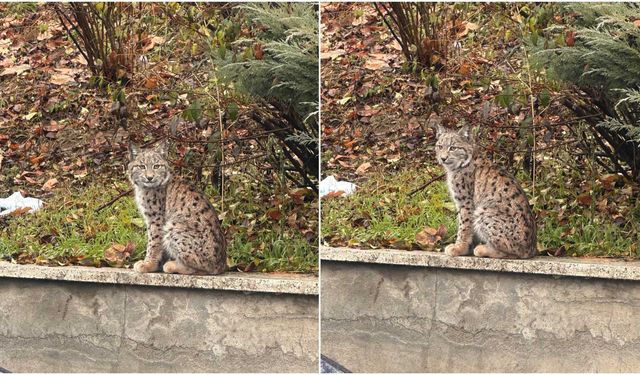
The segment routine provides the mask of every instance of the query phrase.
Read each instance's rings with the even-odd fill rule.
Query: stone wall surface
[[[321,301],[322,331],[322,353],[352,371],[359,372],[633,372],[640,370],[640,324],[637,317],[640,310],[640,281],[628,280],[460,269],[336,261],[322,255]]]
[[[12,372],[318,372],[318,295],[228,291],[220,290],[42,280],[0,277],[0,366]]]

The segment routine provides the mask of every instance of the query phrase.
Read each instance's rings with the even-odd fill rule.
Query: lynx
[[[437,140],[435,148],[437,161],[443,166],[446,172],[448,188],[458,210],[458,229],[456,241],[445,248],[445,253],[452,256],[469,255],[473,251],[474,256],[497,258],[530,258],[536,254],[536,226],[535,219],[524,191],[513,177],[499,169],[488,160],[479,156],[470,135],[469,128],[464,127],[458,131],[446,129],[439,125],[437,131]]]
[[[204,195],[183,181],[173,176],[167,158],[168,145],[164,142],[152,148],[141,149],[133,145],[129,147],[130,159],[127,175],[134,188],[136,204],[146,223],[148,241],[145,259],[134,264],[134,271],[144,273],[162,270],[167,273],[192,274],[220,274],[226,270],[226,244],[216,211]]]

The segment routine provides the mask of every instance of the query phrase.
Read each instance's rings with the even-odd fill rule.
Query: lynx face
[[[436,158],[439,163],[446,169],[451,171],[463,168],[469,165],[473,157],[474,147],[470,142],[469,132],[468,128],[464,127],[458,131],[452,130],[448,130],[439,126],[437,132],[437,141],[435,146]]]
[[[167,153],[167,147],[164,143],[153,148],[144,150],[132,145],[130,148],[130,161],[128,167],[128,176],[131,182],[137,186],[143,188],[151,189],[160,187],[166,185],[171,179],[171,172],[169,163],[166,159]]]

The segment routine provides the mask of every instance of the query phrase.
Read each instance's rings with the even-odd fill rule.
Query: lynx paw
[[[508,254],[503,253],[497,250],[490,246],[484,245],[479,245],[477,246],[476,246],[473,252],[476,257],[502,258],[509,258]]]
[[[456,243],[454,244],[450,244],[445,247],[445,254],[446,254],[450,256],[456,256],[467,255],[469,251],[469,246],[461,244]]]
[[[175,273],[188,275],[193,274],[199,274],[200,272],[185,265],[179,262],[175,261],[168,261],[164,264],[163,268],[163,272],[168,273]]]
[[[159,263],[153,261],[141,260],[143,261],[139,261],[134,264],[134,270],[139,273],[146,273],[155,272],[159,270],[160,269],[159,264]]]
[[[167,261],[163,266],[163,272],[166,273],[177,273],[177,266],[175,261]]]

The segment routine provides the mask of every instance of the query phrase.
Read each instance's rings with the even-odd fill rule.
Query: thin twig
[[[425,189],[433,183],[441,179],[446,176],[446,173],[445,173],[433,178],[426,183],[410,192],[408,195],[410,198],[418,192]]]
[[[117,196],[108,202],[102,205],[95,210],[95,213],[98,213],[104,209],[112,205],[117,201],[123,197],[128,195],[133,192],[133,189],[131,189],[121,193]]]
[[[224,127],[222,117],[222,113],[220,97],[218,79],[214,69],[213,71],[215,88],[216,90],[216,99],[218,110],[218,119],[220,131],[220,139],[222,140],[224,137]],[[221,181],[220,185],[221,187],[220,191],[221,199],[221,211],[224,211],[224,189],[225,175],[224,170],[220,166],[220,173]],[[224,147],[220,147],[221,157],[221,162],[224,162]]]

